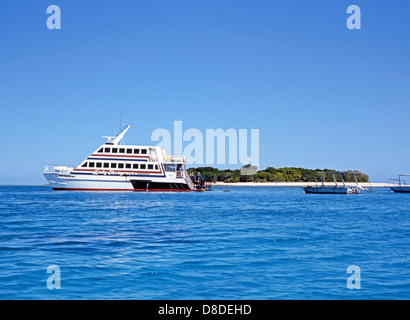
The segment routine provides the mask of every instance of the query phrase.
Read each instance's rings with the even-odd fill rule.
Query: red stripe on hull
[[[142,158],[149,159],[149,156],[135,156],[129,155],[123,154],[125,155],[119,154],[115,155],[107,154],[91,154],[91,156],[96,157],[108,157],[125,158]],[[117,159],[120,160],[122,159]]]

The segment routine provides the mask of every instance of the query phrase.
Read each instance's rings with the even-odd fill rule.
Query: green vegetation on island
[[[211,182],[223,181],[224,182],[306,182],[315,180],[320,182],[318,172],[335,172],[339,170],[331,169],[311,169],[291,167],[278,168],[268,167],[263,170],[254,170],[254,172],[245,170],[252,168],[249,164],[239,169],[235,170],[225,169],[221,170],[213,167],[200,167],[187,169],[188,174],[195,174],[199,171],[206,181]],[[358,182],[369,182],[369,176],[357,170],[349,170],[350,172],[354,172]],[[354,182],[353,174],[342,174],[343,178],[345,182]],[[332,175],[328,174],[321,174],[325,182],[334,182]],[[338,182],[341,181],[339,176],[335,175]]]

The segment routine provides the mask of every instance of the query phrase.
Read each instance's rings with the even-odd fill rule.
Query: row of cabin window
[[[111,163],[91,162],[85,162],[81,167],[95,168],[99,168],[110,169],[108,168],[115,169],[130,169],[155,170],[153,169],[158,170],[158,166],[156,163],[155,165],[151,164],[141,164],[133,163],[135,164],[125,163]]]
[[[123,148],[102,148],[98,150],[98,153],[110,153],[135,154],[147,154],[147,149],[141,149]]]

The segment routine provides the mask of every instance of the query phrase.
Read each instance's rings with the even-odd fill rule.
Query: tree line
[[[206,181],[211,182],[223,181],[224,182],[296,182],[321,181],[317,172],[336,172],[339,170],[329,169],[311,169],[291,167],[278,168],[268,167],[263,170],[256,170],[256,166],[253,171],[251,165],[247,165],[235,170],[226,169],[220,170],[213,167],[200,167],[187,169],[188,174],[197,174],[198,171],[204,177]],[[369,178],[368,175],[357,170],[349,170],[350,172],[354,172],[358,182],[369,182]],[[343,180],[346,182],[354,182],[353,174],[342,174]],[[326,182],[334,182],[333,178],[331,174],[322,174],[322,179]],[[341,181],[340,175],[335,175],[336,180],[339,182]]]

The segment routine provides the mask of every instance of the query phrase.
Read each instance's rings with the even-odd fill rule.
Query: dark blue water
[[[227,193],[222,187],[206,193],[129,193],[55,192],[46,187],[0,187],[0,299],[410,299],[410,194],[394,194],[384,190],[358,195],[304,195],[301,189],[255,188],[233,188]],[[61,272],[61,289],[49,290],[46,283],[49,275],[46,271],[49,265],[57,265]],[[349,276],[345,271],[350,264],[360,266],[360,289],[348,289],[346,283]]]

